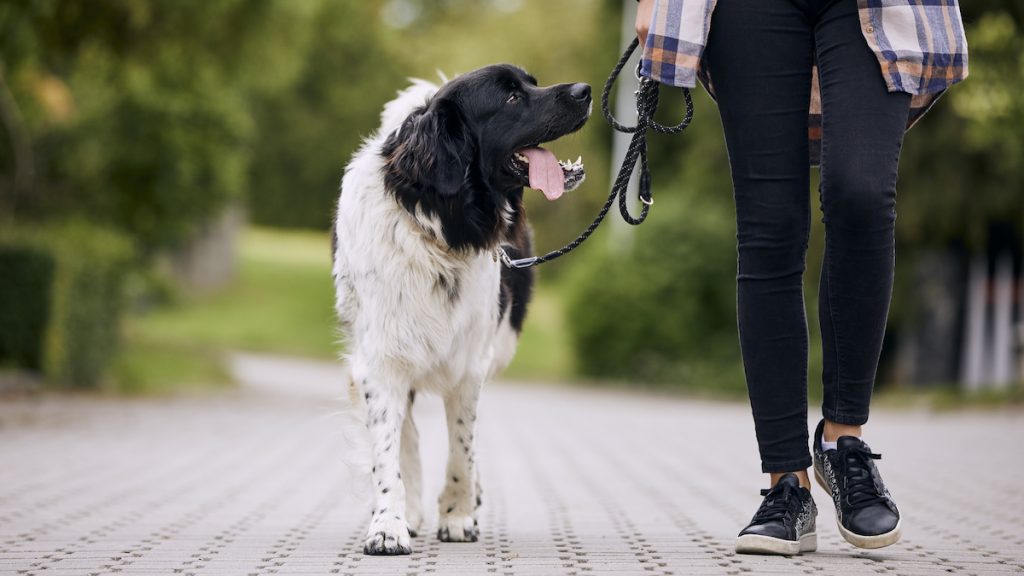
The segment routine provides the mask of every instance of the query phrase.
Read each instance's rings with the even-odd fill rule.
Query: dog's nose
[[[570,96],[574,99],[580,101],[590,100],[591,94],[591,86],[585,83],[575,83],[570,88]]]

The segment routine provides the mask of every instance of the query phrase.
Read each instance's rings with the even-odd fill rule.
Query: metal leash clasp
[[[497,250],[501,260],[506,267],[516,269],[527,268],[534,265],[539,258],[535,256],[517,259],[512,259],[502,247],[498,247]]]

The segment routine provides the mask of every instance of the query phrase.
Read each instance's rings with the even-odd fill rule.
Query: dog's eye
[[[511,104],[517,102],[520,98],[519,94],[516,92],[512,92],[508,97],[506,101],[506,103]]]

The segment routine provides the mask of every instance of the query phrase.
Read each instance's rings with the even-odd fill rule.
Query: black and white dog
[[[445,542],[476,541],[478,532],[476,510],[480,502],[474,457],[475,422],[481,386],[511,361],[532,288],[532,270],[505,270],[496,255],[500,245],[514,258],[531,254],[530,232],[521,203],[524,185],[539,189],[551,200],[581,184],[585,174],[581,161],[561,162],[539,145],[580,129],[591,115],[591,87],[581,83],[538,87],[535,78],[511,64],[484,67],[438,86],[418,80],[385,107],[379,132],[364,143],[345,170],[334,230],[334,274],[337,313],[347,340],[347,368],[353,404],[365,416],[372,449],[374,504],[364,549],[367,554],[407,554],[423,519],[418,434],[411,417],[412,402],[418,390],[440,394],[444,399],[450,443],[445,488],[440,496],[438,537]]]

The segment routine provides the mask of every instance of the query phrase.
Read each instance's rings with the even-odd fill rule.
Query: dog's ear
[[[473,154],[472,138],[467,129],[456,104],[445,98],[432,102],[423,110],[410,116],[403,124],[401,128],[390,135],[386,141],[383,150],[387,164],[385,176],[387,185],[394,190],[413,186],[422,193],[432,189],[437,194],[445,197],[457,195],[464,182]]]

